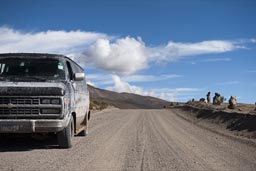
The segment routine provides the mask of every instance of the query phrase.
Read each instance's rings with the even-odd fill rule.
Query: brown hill
[[[88,85],[90,96],[91,102],[94,101],[103,102],[115,107],[122,109],[159,109],[170,104],[170,102],[160,99],[154,97],[137,95],[138,94],[124,93],[119,93],[107,90],[96,88],[92,86]]]

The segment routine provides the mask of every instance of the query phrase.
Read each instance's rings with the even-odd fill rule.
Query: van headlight
[[[56,99],[58,98],[54,99],[51,99],[51,104],[60,104],[61,103],[60,99]]]
[[[46,109],[41,109],[41,114],[60,114],[61,110],[57,108],[50,108]]]
[[[54,104],[58,105],[61,104],[61,100],[58,98],[45,98],[41,99],[41,104]]]

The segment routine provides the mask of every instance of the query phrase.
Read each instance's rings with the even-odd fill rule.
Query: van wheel
[[[62,148],[71,148],[72,146],[72,140],[74,136],[74,121],[72,115],[71,118],[69,122],[69,123],[66,128],[65,128],[61,131],[57,133],[57,137],[59,146]]]

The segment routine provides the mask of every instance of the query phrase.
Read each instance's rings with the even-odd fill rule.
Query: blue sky
[[[192,98],[198,99],[205,96],[208,91],[222,93],[227,99],[232,95],[237,96],[238,102],[251,103],[256,102],[256,21],[256,0],[217,0],[213,1],[205,0],[138,0],[134,1],[110,0],[75,0],[71,1],[57,0],[22,0],[1,0],[0,11],[0,52],[36,52],[61,53],[69,56],[85,67],[88,81],[95,86],[120,92],[124,91],[146,95],[151,95],[169,100],[186,101]]]

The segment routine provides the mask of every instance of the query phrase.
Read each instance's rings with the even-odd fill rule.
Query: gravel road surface
[[[102,112],[93,114],[91,118],[89,134],[87,137],[75,137],[73,149],[59,149],[54,138],[50,138],[40,141],[24,137],[1,137],[0,146],[0,170],[91,170],[153,170],[251,170],[256,170],[256,146],[246,144],[202,128],[184,120],[176,115],[170,110],[112,110],[114,111]]]

